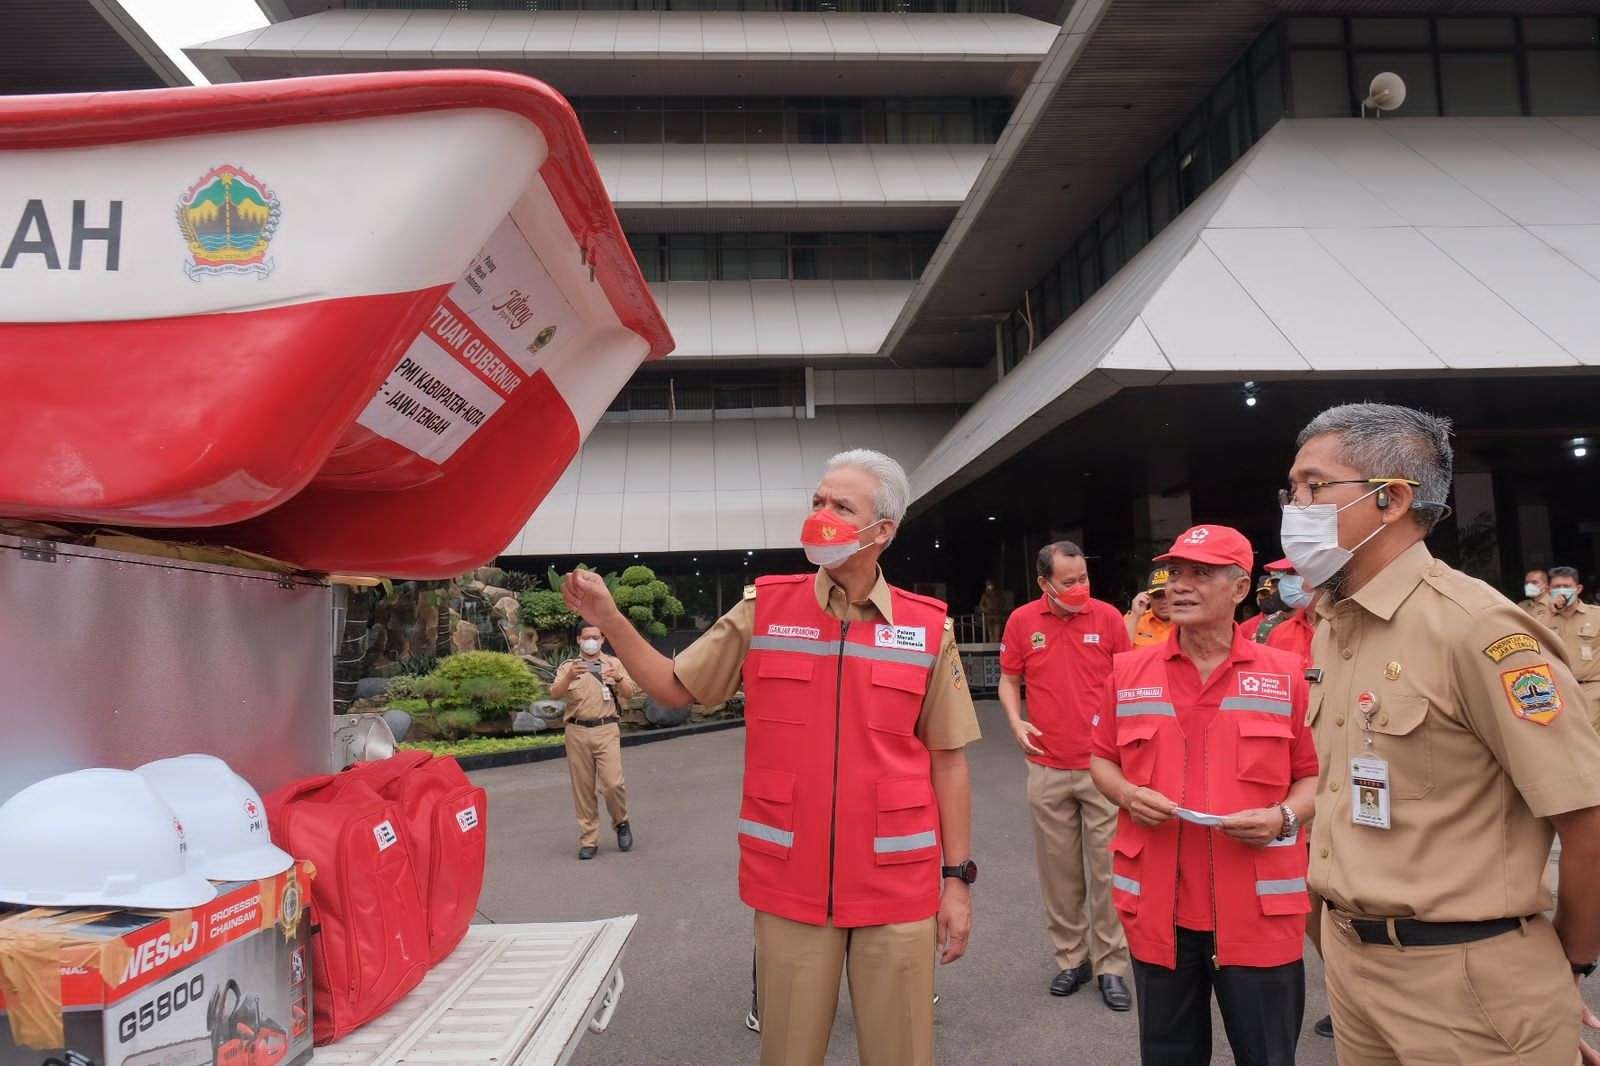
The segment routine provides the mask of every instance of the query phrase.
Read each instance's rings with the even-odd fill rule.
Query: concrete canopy
[[[961,418],[912,475],[913,492],[922,508],[977,478],[1039,437],[1125,386],[1202,379],[1580,369],[1600,367],[1600,118],[1284,120]]]

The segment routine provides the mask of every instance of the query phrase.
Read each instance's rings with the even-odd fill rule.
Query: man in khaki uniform
[[[1600,747],[1563,652],[1507,598],[1431,557],[1422,541],[1442,513],[1453,470],[1448,422],[1408,408],[1357,403],[1327,410],[1303,429],[1283,503],[1283,547],[1307,582],[1325,589],[1312,656],[1309,716],[1321,763],[1310,859],[1310,884],[1327,904],[1321,935],[1338,1055],[1343,1066],[1426,1063],[1570,1066],[1579,1061],[1581,1005],[1573,986],[1600,954]],[[1552,905],[1543,877],[1555,834],[1564,845],[1560,897],[1553,923],[1542,916]],[[1600,1062],[1586,1047],[1584,1062]]]
[[[859,1060],[865,1066],[931,1066],[933,1059],[933,965],[936,952],[946,964],[964,955],[971,930],[970,886],[977,868],[970,860],[970,785],[963,747],[981,737],[947,615],[930,664],[913,733],[927,750],[944,864],[939,873],[943,887],[936,918],[882,925],[805,924],[758,908],[755,915],[762,1066],[822,1066],[836,1012],[841,973],[847,973],[857,1032]],[[821,517],[836,541],[820,552],[801,530],[808,557],[820,567],[812,583],[817,609],[836,620],[874,625],[852,629],[891,638],[901,629],[893,607],[898,593],[885,580],[877,560],[898,529],[909,499],[909,485],[899,463],[874,451],[855,450],[835,455],[815,493],[807,529]],[[612,645],[646,692],[665,704],[720,703],[739,690],[744,661],[755,639],[758,590],[753,585],[739,602],[675,660],[664,657],[624,625]],[[571,610],[605,622],[621,617],[599,577],[579,570],[567,578],[562,589]],[[765,642],[805,640],[793,626],[760,637]],[[871,711],[843,702],[836,713],[829,698],[827,711],[848,717]],[[796,803],[803,790],[828,789],[828,782],[805,780],[794,786]],[[748,747],[761,720],[751,706]],[[842,834],[842,819],[871,816],[868,812],[838,810]],[[836,775],[855,773],[853,766],[839,762]]]
[[[561,664],[550,690],[551,698],[567,700],[565,745],[580,833],[579,860],[593,859],[598,849],[598,823],[597,780],[617,836],[619,851],[628,852],[634,844],[628,817],[621,759],[619,702],[632,698],[639,690],[619,659],[602,654],[604,635],[597,625],[586,623],[579,631],[580,656]]]
[[[1535,614],[1549,607],[1549,575],[1544,569],[1531,569],[1525,574],[1524,597],[1517,605],[1526,611]]]
[[[1588,701],[1588,712],[1591,722],[1600,730],[1600,607],[1583,603],[1581,597],[1583,590],[1577,569],[1558,565],[1550,570],[1548,604],[1544,609],[1535,613],[1534,617],[1555,633],[1566,652],[1566,658]]]

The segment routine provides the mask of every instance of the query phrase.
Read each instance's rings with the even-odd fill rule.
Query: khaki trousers
[[[1551,924],[1541,917],[1530,920],[1524,929],[1468,944],[1403,949],[1363,943],[1341,929],[1332,910],[1325,911],[1321,939],[1338,1059],[1342,1066],[1444,1066],[1484,1066],[1514,1063],[1524,1066],[1574,1066],[1578,1061],[1580,1000],[1563,950]]]
[[[1089,960],[1096,975],[1129,976],[1130,960],[1124,931],[1111,899],[1112,863],[1109,848],[1116,829],[1117,807],[1094,786],[1088,770],[1059,770],[1028,762],[1027,794],[1032,816],[1041,890],[1058,969],[1072,969]]]
[[[614,723],[592,728],[568,722],[565,732],[565,746],[572,784],[574,804],[580,831],[580,846],[597,846],[599,839],[598,804],[596,794],[597,781],[613,825],[627,821],[626,789],[622,772],[619,724]]]
[[[807,925],[757,910],[755,918],[757,982],[761,1029],[761,1066],[822,1066],[836,1014],[841,972],[847,973],[857,1037],[857,1061],[863,1066],[931,1066],[933,1059],[933,1010],[936,920],[847,929]]]

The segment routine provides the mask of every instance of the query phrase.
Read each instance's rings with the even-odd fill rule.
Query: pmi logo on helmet
[[[264,832],[265,828],[259,805],[252,799],[247,798],[242,805],[248,820],[247,831],[253,834]]]

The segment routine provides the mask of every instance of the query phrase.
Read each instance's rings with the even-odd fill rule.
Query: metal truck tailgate
[[[602,1030],[621,991],[620,959],[638,917],[634,914],[594,922],[473,925],[456,951],[432,969],[421,985],[385,1015],[335,1043],[318,1049],[312,1060],[318,1066],[386,1066],[417,1062],[445,1066],[556,1066],[566,1063],[597,1012],[605,1016],[593,1026]]]

